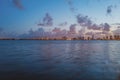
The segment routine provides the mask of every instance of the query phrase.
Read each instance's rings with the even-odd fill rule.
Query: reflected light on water
[[[119,41],[33,41],[19,41],[15,40],[17,41],[1,41],[0,44],[0,54],[0,79],[3,80],[9,79],[14,80],[31,80],[35,79],[40,80],[120,80],[120,51],[119,49],[120,45]]]

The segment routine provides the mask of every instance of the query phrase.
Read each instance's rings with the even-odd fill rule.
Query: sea
[[[110,40],[105,40],[107,41],[101,40],[73,40],[75,41],[69,40],[70,41],[64,40],[0,40],[0,80],[120,80],[120,41]]]

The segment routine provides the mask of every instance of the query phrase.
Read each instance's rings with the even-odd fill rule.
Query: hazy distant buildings
[[[40,28],[36,30],[34,30],[30,29],[28,33],[20,35],[16,35],[15,33],[6,34],[5,32],[0,32],[0,39],[6,38],[10,38],[25,39],[36,39],[40,40],[38,39],[43,40],[120,40],[120,27],[115,25],[116,26],[115,29],[113,29],[109,28],[109,25],[105,24],[101,24],[99,28],[93,27],[90,29],[89,29],[86,27],[82,27],[78,30],[76,27],[78,26],[76,24],[72,24],[71,26],[70,24],[69,30],[59,28],[55,27],[54,29],[50,30],[45,30],[45,28]]]

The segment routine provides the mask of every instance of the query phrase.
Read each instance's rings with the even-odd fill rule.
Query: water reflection
[[[0,78],[1,80],[6,79],[19,80],[36,80],[34,79],[41,80],[120,80],[120,52],[119,48],[120,46],[120,42],[118,41],[17,41],[13,42],[5,41],[1,41],[0,44],[4,45],[0,47],[0,66]]]

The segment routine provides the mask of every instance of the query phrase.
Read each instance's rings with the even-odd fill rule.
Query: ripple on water
[[[13,80],[19,80],[17,79],[26,80],[52,80],[120,80],[120,42],[118,41],[33,41],[26,41],[22,40],[24,41],[17,41],[13,42],[5,41],[0,41],[0,44],[4,46],[0,46],[0,80],[5,80],[5,78]]]

